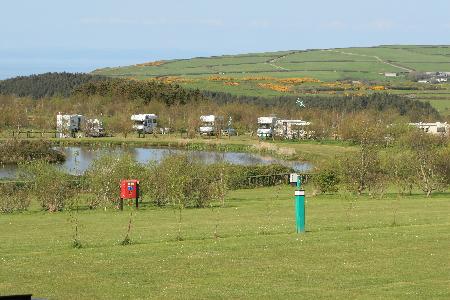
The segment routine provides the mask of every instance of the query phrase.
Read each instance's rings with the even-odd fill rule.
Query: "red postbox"
[[[139,180],[127,180],[123,179],[125,180],[121,180],[120,189],[120,208],[122,211],[123,207],[123,200],[126,199],[135,199],[136,205],[137,208],[138,206],[139,192]]]

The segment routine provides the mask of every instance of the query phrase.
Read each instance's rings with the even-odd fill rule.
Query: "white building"
[[[414,126],[418,128],[427,133],[436,134],[448,135],[450,132],[450,126],[447,122],[443,123],[439,122],[429,123],[418,122],[420,123],[409,123],[409,125]]]
[[[134,122],[133,127],[133,129],[137,130],[138,132],[147,133],[151,133],[155,132],[157,126],[157,122],[158,116],[154,114],[136,114],[131,116],[131,120]]]
[[[386,77],[397,77],[397,73],[391,72],[385,72],[384,75]]]

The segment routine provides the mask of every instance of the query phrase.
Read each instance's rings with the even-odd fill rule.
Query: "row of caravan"
[[[280,119],[274,116],[258,117],[257,122],[258,128],[256,134],[260,139],[278,137],[286,139],[299,139],[310,138],[313,133],[309,127],[312,123],[302,120],[298,120]],[[79,136],[81,132],[86,136],[91,137],[102,137],[106,135],[102,121],[96,118],[89,119],[80,114],[66,115],[59,113],[56,118],[56,126],[58,137],[72,137]],[[227,136],[236,135],[236,131],[232,126],[232,120],[230,116],[226,122],[222,116],[210,115],[203,115],[199,117],[201,124],[198,129],[199,134],[204,136],[225,135]],[[157,133],[158,117],[156,114],[135,114],[130,117],[133,124],[131,125],[134,130],[141,133]],[[414,126],[427,133],[445,135],[449,135],[450,131],[450,124],[437,122],[431,123],[409,123],[410,126]],[[159,133],[168,133],[171,128],[159,128]]]
[[[88,119],[79,114],[67,115],[59,113],[56,118],[56,130],[60,138],[71,137],[75,137],[78,133],[83,132],[86,137],[102,137],[106,136],[105,129],[101,120],[97,119]],[[153,133],[157,126],[157,116],[154,114],[139,114],[130,116],[133,123],[132,128],[143,133]]]
[[[278,119],[277,117],[271,116],[269,117],[259,117],[257,120],[258,127],[257,131],[257,135],[260,139],[275,137],[281,137],[287,139],[294,139],[305,138],[309,136],[307,128],[310,124],[310,122],[299,120]],[[198,132],[202,135],[215,135],[219,133],[223,135],[235,135],[236,133],[231,124],[232,120],[230,116],[226,125],[223,118],[224,117],[212,115],[205,115],[200,117],[201,125]]]
[[[259,117],[257,120],[258,127],[257,132],[257,136],[261,138],[282,137],[288,139],[295,139],[308,137],[308,133],[307,128],[311,122],[300,120],[293,120],[279,119],[276,117],[272,116],[270,117]],[[106,135],[102,121],[98,119],[88,119],[79,114],[67,115],[59,113],[56,118],[57,130],[59,137],[75,137],[78,133],[83,132],[85,136],[94,137],[101,137]],[[236,131],[232,126],[232,120],[230,116],[226,122],[222,116],[210,115],[202,115],[200,118],[200,125],[198,131],[201,135],[210,136],[219,135],[228,135],[226,136],[236,135]],[[133,123],[132,128],[138,132],[143,133],[156,133],[158,125],[158,116],[155,114],[133,114],[130,118]],[[166,133],[171,129],[167,128],[160,128],[160,133]]]
[[[85,136],[96,137],[100,137],[105,136],[105,131],[102,122],[98,119],[87,119],[82,115],[77,114],[69,115],[58,114],[57,116],[56,127],[59,137],[75,137],[79,132],[83,132]],[[201,126],[199,128],[199,133],[202,135],[215,135],[219,133],[227,135],[235,135],[235,131],[231,126],[231,119],[230,117],[227,124],[223,124],[224,117],[212,115],[205,115],[200,117]],[[155,114],[135,114],[130,117],[133,124],[132,128],[138,132],[148,134],[157,132],[158,122],[157,124],[158,116]],[[166,133],[171,129],[167,128],[160,128],[160,133]]]

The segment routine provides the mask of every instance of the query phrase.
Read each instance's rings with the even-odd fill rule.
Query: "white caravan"
[[[277,119],[276,117],[259,117],[257,120],[258,123],[257,136],[261,138],[265,138],[272,137],[274,134],[274,130]]]
[[[104,137],[105,135],[105,131],[103,126],[103,122],[98,119],[87,119],[85,122],[84,126],[85,136],[90,137]]]
[[[158,116],[154,114],[137,114],[131,116],[131,120],[134,122],[133,127],[133,129],[137,130],[138,132],[147,133],[151,133],[156,132],[157,122],[157,120]]]
[[[443,123],[439,122],[431,123],[424,123],[420,122],[418,123],[409,123],[409,125],[414,126],[418,128],[427,133],[436,134],[446,135],[450,134],[450,126],[447,122]]]
[[[57,135],[59,138],[74,137],[77,132],[81,131],[82,124],[85,118],[81,115],[76,114],[72,115],[64,115],[60,113],[58,113],[56,117],[56,125]]]
[[[204,115],[200,116],[201,125],[199,129],[200,134],[203,135],[215,135],[220,128],[217,127],[221,127],[220,126],[223,121],[223,117],[219,116],[211,115]]]
[[[282,137],[286,139],[294,139],[303,138],[307,137],[308,133],[306,129],[310,124],[311,123],[306,121],[300,120],[278,120],[276,121],[275,130],[275,135],[278,136]]]

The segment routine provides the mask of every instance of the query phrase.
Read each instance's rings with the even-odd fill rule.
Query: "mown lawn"
[[[450,193],[437,194],[428,199],[420,195],[400,197],[389,195],[384,199],[343,195],[307,196],[307,234],[294,233],[293,188],[285,186],[229,192],[225,208],[183,209],[181,227],[177,220],[177,212],[169,208],[160,209],[145,205],[133,215],[132,246],[117,245],[124,237],[130,211],[119,212],[111,209],[83,210],[79,211],[80,237],[84,247],[76,250],[70,247],[72,233],[69,212],[51,214],[32,209],[28,212],[0,216],[0,295],[15,293],[33,293],[35,297],[54,299],[116,299],[175,298],[197,299],[212,298],[286,298],[297,299],[334,298],[342,299],[355,298],[450,299],[450,213]],[[176,238],[180,227],[183,240],[179,242]]]

